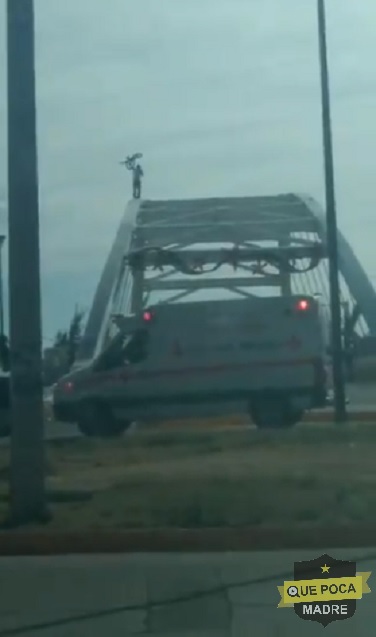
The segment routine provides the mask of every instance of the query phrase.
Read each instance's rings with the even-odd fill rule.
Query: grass
[[[48,444],[49,489],[56,491],[92,491],[92,498],[85,501],[66,501],[61,497],[52,504],[53,519],[49,527],[58,529],[183,527],[188,528],[263,525],[328,525],[336,523],[376,522],[376,426],[367,424],[350,424],[342,429],[327,425],[305,425],[287,432],[260,432],[253,430],[186,430],[142,431],[117,442],[88,440],[56,441]],[[0,452],[0,492],[6,493],[9,461],[8,450],[4,447]]]

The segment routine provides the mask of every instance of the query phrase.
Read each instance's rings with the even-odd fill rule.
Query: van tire
[[[270,396],[257,399],[250,405],[250,413],[253,423],[260,429],[286,429],[292,427],[302,420],[305,411],[293,408],[289,399],[285,397],[275,396]]]
[[[113,414],[109,406],[104,403],[99,402],[85,401],[79,407],[77,423],[78,428],[81,434],[87,437],[110,438],[114,438],[119,437],[129,428],[131,423],[125,420],[116,419]]]

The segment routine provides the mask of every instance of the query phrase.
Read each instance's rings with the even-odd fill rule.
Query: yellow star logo
[[[325,565],[321,567],[323,573],[328,573],[330,568],[329,566]]]

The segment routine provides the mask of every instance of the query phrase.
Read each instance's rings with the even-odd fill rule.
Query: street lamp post
[[[322,102],[322,120],[326,199],[326,227],[329,267],[330,304],[331,308],[331,334],[335,415],[336,422],[340,423],[345,421],[347,416],[346,411],[345,381],[344,377],[341,326],[341,313],[338,258],[336,209],[333,153],[331,121],[328,62],[327,57],[326,23],[325,8],[325,0],[317,0],[319,46]]]
[[[34,63],[34,13],[33,0],[7,0],[8,119],[9,281],[11,389],[12,419],[10,489],[10,524],[16,525],[45,520],[47,516],[44,477],[43,410],[41,342],[41,311],[40,288],[38,181],[37,158],[35,78]]]

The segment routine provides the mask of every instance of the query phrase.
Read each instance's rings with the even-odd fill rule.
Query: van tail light
[[[65,381],[61,386],[62,390],[66,393],[73,391],[74,387],[74,385],[72,381]]]
[[[310,310],[311,308],[311,304],[309,300],[307,299],[300,299],[296,302],[295,307],[295,309],[300,312],[306,312]]]
[[[143,321],[145,322],[149,322],[153,321],[154,317],[154,313],[149,310],[145,310],[143,313]]]

